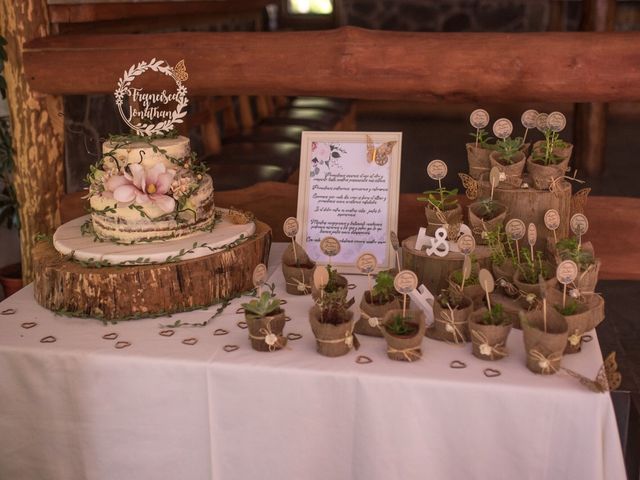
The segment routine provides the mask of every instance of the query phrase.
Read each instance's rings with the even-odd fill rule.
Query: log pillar
[[[64,191],[63,160],[63,119],[59,114],[63,112],[62,97],[38,94],[29,87],[23,66],[23,46],[25,42],[49,35],[49,23],[46,0],[0,0],[0,30],[8,42],[7,48],[8,60],[4,66],[4,75],[6,79],[14,153],[14,183],[19,204],[21,254],[23,278],[26,283],[32,280],[32,252],[35,236],[40,233],[51,234],[60,223],[60,199]]]
[[[597,102],[599,103],[577,103],[574,108],[574,149],[577,169],[590,176],[595,177],[600,175],[604,168],[604,152],[606,144],[607,103]],[[616,4],[615,0],[586,0],[582,2],[583,8],[580,30],[601,32],[614,30]]]

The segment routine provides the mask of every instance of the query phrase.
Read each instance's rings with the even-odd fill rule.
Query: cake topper
[[[140,136],[148,136],[167,133],[173,130],[175,124],[183,123],[183,117],[187,114],[186,107],[188,103],[186,87],[181,83],[188,79],[184,60],[179,61],[173,68],[166,61],[153,58],[149,62],[143,61],[131,66],[118,81],[118,86],[114,93],[118,110],[125,123]],[[169,92],[165,89],[160,92],[147,92],[141,87],[136,87],[132,85],[135,79],[149,70],[169,76],[175,81],[176,87],[175,92]],[[168,110],[169,105],[175,103],[175,110]],[[128,99],[128,106],[124,107],[124,99]]]

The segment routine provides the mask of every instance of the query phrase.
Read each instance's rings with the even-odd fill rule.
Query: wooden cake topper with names
[[[183,117],[187,114],[186,107],[188,103],[186,87],[181,83],[189,79],[183,59],[172,67],[165,61],[153,58],[149,62],[143,61],[131,66],[118,81],[118,86],[114,93],[118,110],[125,123],[140,136],[148,136],[167,133],[174,129],[175,124],[183,123]],[[159,73],[171,77],[175,82],[176,87],[175,91],[145,92],[143,88],[133,86],[135,79],[149,71]],[[169,110],[169,105],[175,104],[174,110]],[[129,100],[128,105],[124,107],[125,99]]]

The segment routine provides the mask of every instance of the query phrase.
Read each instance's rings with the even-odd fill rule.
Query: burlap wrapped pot
[[[504,185],[514,187],[520,187],[525,166],[526,160],[524,153],[520,151],[514,154],[513,160],[511,164],[502,161],[501,153],[495,151],[490,154],[490,164],[491,168],[496,167],[498,168],[500,172],[505,173],[507,180],[501,181],[499,185]]]
[[[425,207],[425,213],[428,224],[426,228],[427,235],[434,236],[437,229],[444,226],[444,223],[451,225],[461,223],[463,218],[463,212],[461,206],[457,203],[453,209],[443,210],[441,212],[447,222],[443,222],[438,216],[438,211],[428,203]]]
[[[573,144],[567,143],[565,148],[559,148],[557,147],[553,149],[553,154],[558,157],[563,161],[565,160],[569,161],[571,157],[573,148]],[[540,154],[544,154],[545,148],[545,141],[543,140],[538,141],[534,142],[532,150],[534,153],[539,152]]]
[[[467,143],[466,145],[467,157],[469,169],[469,175],[475,179],[479,179],[481,174],[490,172],[490,163],[489,156],[492,151],[475,145],[475,143]]]
[[[443,307],[440,302],[439,298],[435,300],[433,308],[434,320],[433,328],[427,329],[427,336],[434,339],[455,343],[464,343],[469,340],[468,319],[473,309],[473,303],[470,298],[463,296],[458,302],[458,306],[454,308]]]
[[[469,298],[473,303],[473,309],[480,308],[483,304],[483,300],[485,293],[481,286],[477,283],[473,284],[468,284],[468,278],[464,288],[461,293],[465,297]],[[449,291],[454,295],[459,295],[460,291],[460,285],[455,282],[453,278],[454,273],[452,272],[449,276]],[[477,276],[477,271],[473,273]]]
[[[583,294],[587,294],[594,293],[597,284],[601,263],[601,259],[595,259],[595,262],[588,267],[584,270],[580,270],[575,282],[577,289]]]
[[[540,285],[537,281],[535,284],[530,284],[523,281],[521,272],[517,270],[513,278],[513,284],[521,291],[527,294],[531,293],[537,296],[537,297],[541,297]],[[547,290],[555,288],[557,284],[557,279],[555,275],[545,281],[545,285]],[[553,273],[555,272],[555,269],[549,264],[544,263],[547,265],[547,271]]]
[[[568,326],[566,320],[553,308],[549,305],[547,312],[546,331],[544,325],[542,309],[525,313],[526,321],[522,321],[523,337],[527,358],[526,362],[527,366],[532,372],[542,374],[555,374],[559,369],[564,350],[565,350],[568,336]]]
[[[562,160],[560,163],[551,165],[544,165],[533,160],[533,157],[529,157],[526,162],[527,170],[536,189],[543,190],[547,190],[556,179],[564,176],[568,168],[569,160]]]
[[[311,328],[316,339],[317,351],[322,355],[330,357],[335,357],[347,354],[354,347],[354,337],[353,333],[354,327],[353,312],[349,310],[345,310],[345,317],[343,322],[339,324],[325,323],[321,322],[321,312],[319,306],[313,306],[310,311],[309,316]]]
[[[564,352],[565,354],[578,353],[581,349],[582,341],[584,334],[597,326],[604,318],[604,301],[601,296],[594,294],[588,294],[576,300],[567,295],[566,302],[578,301],[578,306],[577,313],[570,315],[562,315],[568,324],[568,333],[567,346]],[[556,309],[561,309],[563,295],[561,291],[554,290],[548,293],[549,302]]]
[[[482,213],[483,203],[479,201],[473,203],[468,206],[469,225],[472,231],[477,244],[483,245],[487,243],[486,239],[482,235],[483,232],[490,232],[503,225],[507,212],[507,206],[497,201],[493,201],[497,212],[491,219],[483,220]]]
[[[513,282],[513,279],[516,269],[511,260],[510,259],[506,259],[501,266],[494,263],[492,263],[492,271],[495,279],[498,280],[503,279],[511,283]],[[498,282],[495,283],[498,285]]]
[[[396,310],[402,307],[401,302],[395,295],[392,300],[383,304],[379,304],[371,302],[371,291],[365,291],[360,303],[360,318],[356,321],[355,330],[356,333],[370,336],[381,337],[383,336],[379,326],[383,320],[386,314],[390,310]]]
[[[395,315],[403,315],[402,309],[388,311],[384,318],[382,332],[387,344],[387,355],[391,360],[406,361],[411,362],[420,359],[422,355],[422,351],[421,347],[426,327],[423,312],[420,310],[406,310],[406,316],[411,318],[411,321],[417,324],[417,330],[411,337],[402,337],[396,336],[388,332],[384,325],[392,320]]]
[[[285,288],[287,292],[292,295],[305,295],[311,293],[312,278],[315,265],[301,245],[295,242],[295,253],[291,242],[284,251],[282,258],[282,270],[285,281]]]
[[[470,338],[472,343],[472,354],[478,358],[485,360],[498,360],[507,356],[506,344],[508,336],[512,327],[512,321],[499,325],[487,325],[482,322],[482,316],[489,310],[484,307],[470,314],[469,321]]]
[[[282,335],[286,320],[284,310],[280,310],[272,316],[260,317],[250,313],[245,313],[245,319],[248,326],[248,334],[253,349],[258,351],[271,352],[282,348],[286,345],[287,339]]]

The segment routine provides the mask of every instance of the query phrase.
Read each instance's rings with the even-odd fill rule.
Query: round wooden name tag
[[[329,236],[322,239],[320,243],[320,248],[323,253],[328,256],[331,257],[338,255],[341,249],[339,241],[334,237]]]
[[[545,225],[548,229],[553,231],[558,229],[560,225],[560,216],[558,211],[554,209],[548,209],[544,216],[544,221]]]
[[[415,273],[409,270],[401,270],[396,276],[394,280],[394,286],[397,291],[402,294],[405,295],[416,289],[418,284],[418,279]]]
[[[448,168],[445,162],[441,160],[437,159],[430,162],[427,167],[427,172],[429,177],[434,180],[442,180],[447,174]]]
[[[494,123],[493,128],[493,132],[495,136],[501,139],[504,139],[510,136],[513,130],[513,126],[511,121],[506,118],[500,118]]]
[[[537,240],[537,229],[535,224],[534,223],[530,223],[528,227],[527,232],[528,242],[530,246],[534,246],[536,244]]]
[[[573,282],[577,278],[579,271],[577,264],[571,260],[564,260],[557,266],[556,273],[557,280],[563,285],[567,285]]]
[[[536,121],[536,127],[540,132],[544,132],[548,127],[548,114],[545,113],[541,113],[537,116]]]
[[[523,238],[526,231],[526,227],[523,221],[519,219],[511,219],[506,223],[505,228],[505,232],[509,235],[512,240],[519,240]]]
[[[297,234],[299,230],[299,224],[296,217],[288,217],[284,222],[283,226],[283,230],[285,235],[290,238],[294,238]]]
[[[566,124],[566,117],[560,112],[555,111],[549,114],[547,118],[547,122],[549,129],[555,132],[560,132],[565,128]]]
[[[588,230],[589,225],[587,217],[584,214],[576,213],[571,217],[570,222],[570,227],[572,231],[575,235],[580,236],[584,235]]]
[[[527,129],[531,129],[536,127],[536,120],[539,114],[539,112],[533,109],[529,109],[524,112],[521,117],[521,122],[523,126]]]
[[[486,127],[489,123],[490,117],[487,111],[483,109],[475,109],[470,115],[469,119],[472,126],[477,129],[481,129]]]
[[[356,266],[361,273],[368,274],[374,271],[377,265],[377,259],[373,254],[369,253],[362,253],[358,258],[356,262]]]
[[[476,249],[476,244],[475,240],[473,236],[468,234],[464,234],[460,236],[457,242],[457,245],[461,253],[465,255],[469,255]]]
[[[252,277],[253,286],[257,287],[265,283],[267,276],[267,268],[265,264],[261,263],[255,267]]]

